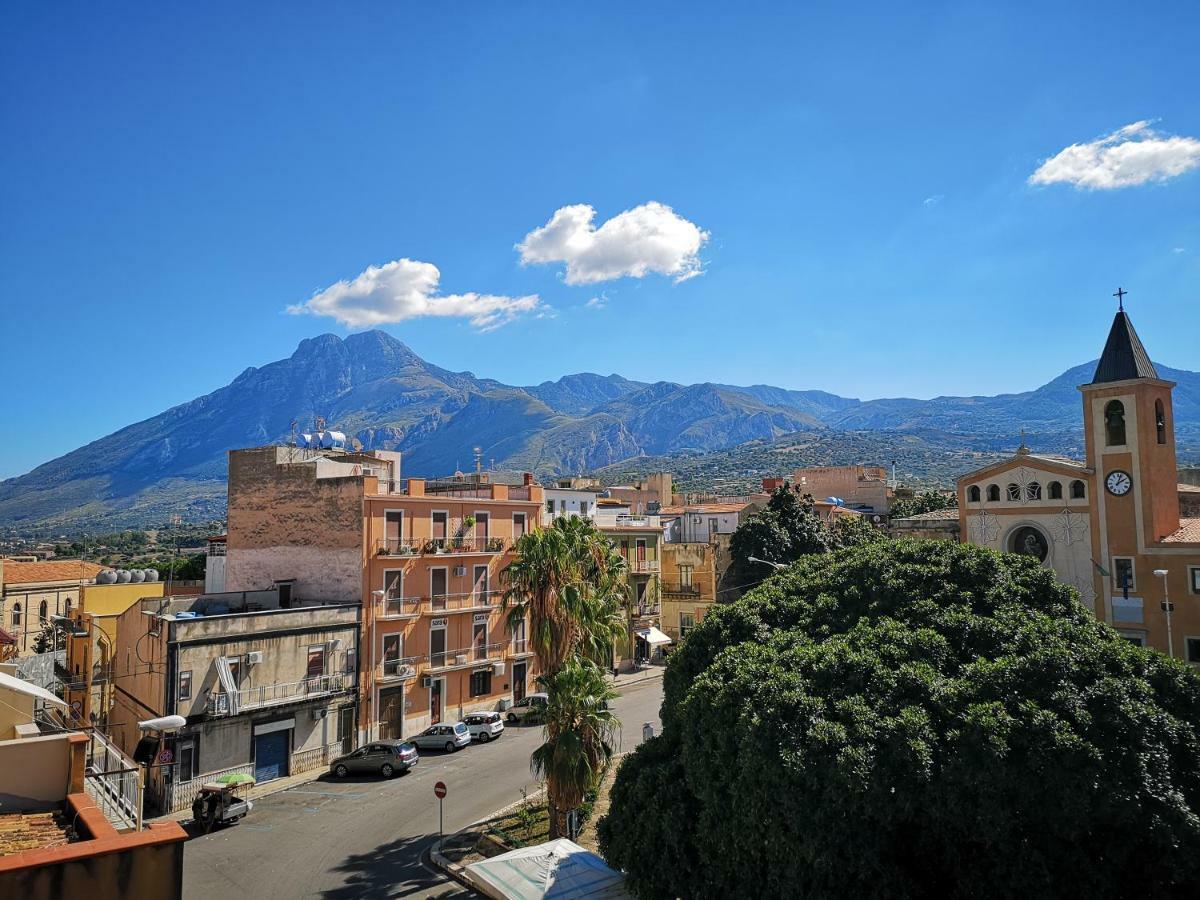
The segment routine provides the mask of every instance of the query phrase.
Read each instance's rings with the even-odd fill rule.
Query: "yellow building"
[[[718,543],[710,542],[663,543],[662,550],[661,592],[662,596],[662,629],[674,641],[678,641],[703,619],[708,610],[717,600],[717,565]]]
[[[111,672],[113,657],[118,644],[118,623],[120,615],[144,598],[160,598],[164,596],[164,584],[160,582],[101,584],[85,585],[82,590],[79,606],[67,613],[73,625],[67,630],[67,676],[64,680],[64,696],[67,701],[71,720],[79,725],[106,724],[113,704]]]

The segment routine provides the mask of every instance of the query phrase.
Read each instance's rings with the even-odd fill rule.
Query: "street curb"
[[[449,859],[440,852],[445,842],[469,830],[486,821],[506,814],[529,802],[540,800],[545,793],[544,787],[522,799],[492,812],[474,821],[458,831],[440,838],[429,850],[430,860],[440,869],[461,884],[494,900],[507,900],[505,895],[498,893],[488,884],[477,881],[465,867]]]

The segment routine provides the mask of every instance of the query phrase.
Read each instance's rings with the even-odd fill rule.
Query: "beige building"
[[[1172,402],[1173,383],[1160,378],[1124,310],[1118,311],[1092,381],[1081,386],[1086,457],[1082,461],[1035,453],[1022,446],[1012,458],[964,476],[958,483],[961,539],[986,547],[1034,556],[1080,593],[1081,600],[1102,620],[1116,627],[1127,639],[1200,664],[1200,519],[1180,514],[1190,507],[1192,491],[1178,484]]]
[[[818,502],[834,496],[841,501],[840,506],[865,513],[886,516],[890,508],[892,493],[888,483],[887,470],[881,466],[848,465],[844,466],[820,466],[796,468],[789,481],[802,493],[809,494]],[[782,483],[783,479],[768,479],[763,482],[764,490],[769,492]]]
[[[26,656],[34,653],[34,642],[52,616],[63,616],[79,604],[82,588],[95,583],[96,578],[107,567],[80,560],[45,561],[23,558],[0,558],[0,627],[12,638],[16,656]]]
[[[717,559],[720,545],[715,535],[713,542],[665,542],[662,548],[663,563],[661,588],[662,600],[662,629],[674,642],[684,638],[691,629],[703,619],[707,612],[718,599],[718,582]]]
[[[660,516],[612,511],[615,507],[601,505],[594,519],[597,529],[608,538],[626,563],[630,607],[630,632],[628,646],[618,651],[618,665],[626,665],[637,659],[653,659],[669,641],[662,628],[661,568],[662,564],[663,526]]]
[[[113,665],[114,704],[109,731],[123,752],[153,759],[146,788],[155,806],[162,812],[188,808],[201,784],[229,772],[248,773],[260,782],[328,765],[329,759],[354,746],[357,711],[359,604],[357,597],[347,601],[312,599],[276,589],[140,601],[121,615],[117,628],[118,646]],[[184,716],[187,725],[160,737],[148,754],[138,722],[170,715]]]

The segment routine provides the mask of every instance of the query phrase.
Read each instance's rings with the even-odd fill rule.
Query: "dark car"
[[[373,742],[331,762],[330,770],[333,775],[340,778],[352,773],[377,773],[387,778],[406,772],[418,763],[419,757],[416,747],[409,742],[398,740]]]

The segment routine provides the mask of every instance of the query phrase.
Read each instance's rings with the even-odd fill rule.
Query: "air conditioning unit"
[[[455,660],[455,665],[463,665],[467,663],[468,659],[468,654],[464,653],[456,655]]]
[[[432,687],[432,677],[429,675],[424,675],[421,679],[421,686],[427,688]]]
[[[315,720],[320,720],[326,718],[328,714],[328,709],[321,708],[323,709],[315,709],[311,711],[312,718]]]
[[[498,661],[493,663],[492,669],[493,675],[500,676],[505,675],[505,662],[501,661]]]
[[[454,567],[453,572],[454,576],[459,577],[465,576],[466,572],[466,567],[463,565],[459,565]]]
[[[248,666],[249,665],[261,664],[264,659],[263,651],[259,650],[248,652],[246,657]]]

